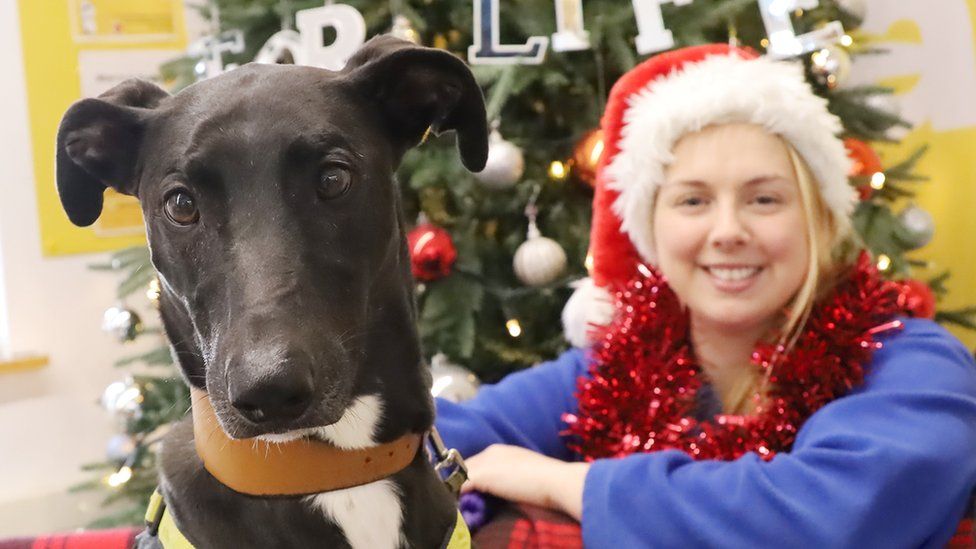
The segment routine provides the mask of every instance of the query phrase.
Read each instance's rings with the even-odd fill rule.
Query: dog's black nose
[[[314,391],[310,372],[297,368],[285,366],[272,375],[259,378],[247,382],[235,383],[231,391],[231,403],[244,417],[256,423],[267,423],[288,421],[300,417],[308,408],[312,400]]]

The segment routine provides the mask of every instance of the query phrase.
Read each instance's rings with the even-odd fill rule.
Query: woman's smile
[[[755,286],[764,270],[763,266],[756,266],[740,264],[715,264],[701,266],[702,270],[710,277],[712,283],[716,290],[726,293],[741,293]]]

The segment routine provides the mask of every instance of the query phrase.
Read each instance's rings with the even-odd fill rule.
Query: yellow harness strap
[[[184,537],[167,511],[163,498],[158,489],[152,493],[145,517],[150,533],[157,536],[165,549],[194,549],[193,545]]]
[[[457,513],[457,519],[445,548],[446,549],[471,549],[471,536],[467,526],[459,510]]]
[[[151,496],[145,517],[150,533],[157,536],[165,549],[195,549],[193,545],[184,537],[167,511],[163,498],[157,488]],[[471,549],[471,537],[467,526],[458,510],[457,519],[444,549]]]

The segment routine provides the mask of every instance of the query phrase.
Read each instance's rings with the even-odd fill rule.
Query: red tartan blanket
[[[490,521],[474,534],[473,541],[476,549],[579,549],[583,548],[580,525],[571,518],[561,513],[523,504],[506,504]],[[947,545],[947,549],[976,549],[976,535],[973,518],[966,518],[960,524],[956,533]]]
[[[477,531],[473,538],[474,545],[479,549],[579,549],[583,547],[580,526],[571,518],[560,513],[532,506],[519,504],[506,506],[498,512],[494,519]],[[118,529],[0,540],[0,549],[128,549],[133,546],[135,537],[142,528],[121,528]],[[972,519],[964,519],[957,532],[947,545],[947,549],[976,549],[976,537]]]
[[[0,549],[128,549],[133,547],[136,535],[141,532],[143,528],[122,528],[106,530],[90,531],[31,537],[0,539]]]
[[[480,528],[473,536],[473,545],[479,549],[579,549],[583,548],[580,525],[570,517],[562,513],[524,504],[505,504],[494,516],[492,520]]]

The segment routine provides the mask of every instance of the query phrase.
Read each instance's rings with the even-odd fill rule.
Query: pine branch
[[[976,331],[976,306],[947,311],[938,311],[935,318],[936,322],[953,324],[969,330]]]
[[[172,355],[168,346],[164,346],[142,354],[121,359],[115,362],[113,366],[120,367],[129,366],[136,363],[143,363],[149,366],[169,366],[173,364]]]
[[[515,66],[508,66],[501,72],[500,76],[490,90],[486,105],[487,116],[489,120],[495,120],[499,117],[502,107],[507,101],[513,92],[513,86],[515,82],[517,72]]]

